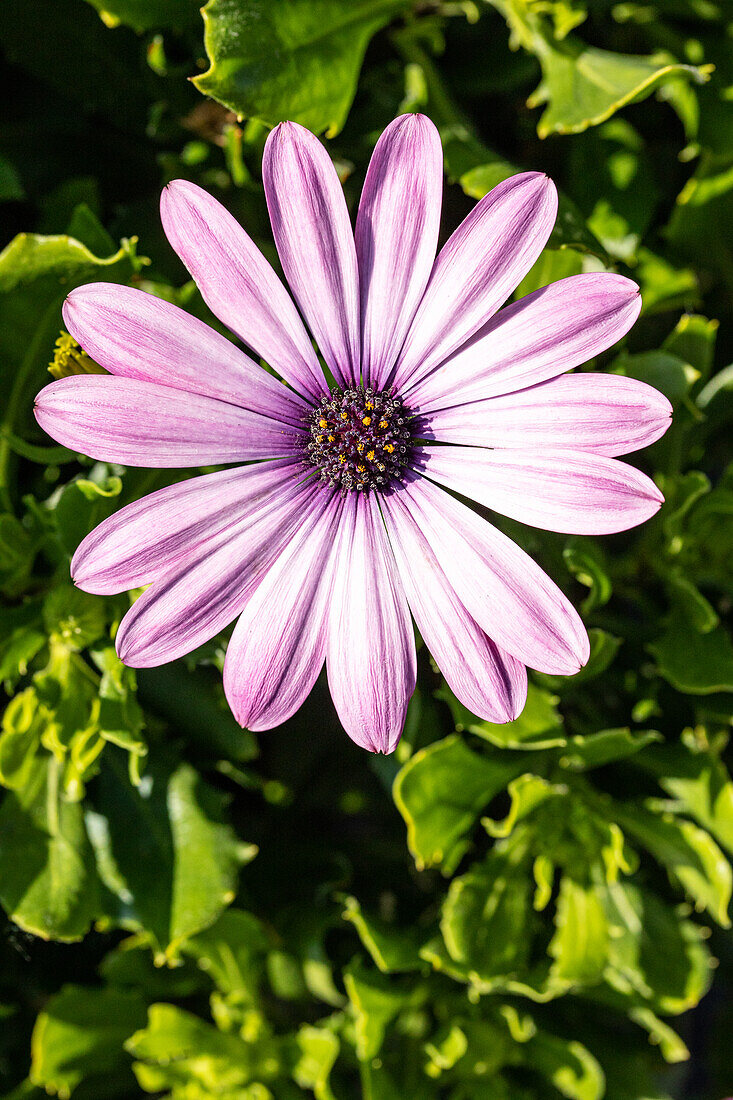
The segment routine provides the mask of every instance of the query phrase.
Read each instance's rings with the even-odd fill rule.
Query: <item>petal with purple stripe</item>
[[[447,487],[513,519],[545,530],[579,534],[604,534],[622,531],[646,521],[659,510],[664,498],[652,480],[632,466],[604,456],[560,449],[524,450],[517,449],[491,450],[485,448],[438,446],[424,448],[416,455],[415,464],[427,476]]]
[[[393,121],[380,136],[369,164],[360,202],[355,231],[360,280],[362,339],[362,371],[365,383],[381,389],[395,363],[408,329],[429,279],[437,246],[442,201],[443,159],[439,134],[432,122],[422,114],[406,114]]]
[[[360,371],[359,302],[358,274],[354,238],[342,189],[329,154],[315,135],[296,123],[284,122],[277,126],[268,136],[263,156],[263,182],[275,241],[286,278],[322,354],[338,383],[342,385],[358,385]]]
[[[523,709],[527,692],[527,678],[525,666],[496,645],[471,617],[449,583],[434,554],[426,537],[409,511],[394,507],[391,494],[382,499],[382,510],[410,608],[420,633],[455,695],[471,712],[490,722],[503,723],[513,720]]]
[[[73,290],[64,303],[63,314],[67,329],[94,360],[115,375],[151,382],[219,399],[289,423],[300,424],[309,407],[299,395],[288,389],[219,333],[178,307],[151,294],[129,287],[105,283],[91,283]]]
[[[535,291],[503,309],[482,326],[468,342],[429,375],[423,375],[410,394],[411,407],[422,413],[516,391],[550,379],[586,362],[618,341],[632,326],[639,316],[641,301],[638,286],[627,278],[611,273],[593,273],[569,277]]]
[[[322,512],[313,512],[308,522],[303,524],[272,566],[240,615],[228,647],[224,668],[224,688],[232,711],[242,726],[257,731],[269,729],[286,721],[307,698],[323,666],[326,652],[327,620],[333,577],[333,549],[343,505],[342,497],[322,487],[321,492],[329,502]]]
[[[327,651],[327,667],[330,690],[339,717],[347,733],[358,744],[372,752],[390,753],[394,750],[403,730],[407,707],[416,683],[416,658],[414,636],[408,605],[397,573],[393,555],[374,494],[358,496],[353,495],[346,502],[337,553],[337,570],[330,612]]]
[[[589,657],[589,640],[583,624],[571,603],[535,562],[506,536],[470,509],[421,475],[412,474],[392,497],[393,507],[402,510],[427,537],[434,554],[449,583],[470,615],[499,646],[530,667],[542,672],[564,675],[576,673]]]
[[[301,522],[307,522],[312,509],[322,510],[323,494],[316,491],[311,481],[286,492],[282,490],[255,516],[248,516],[205,543],[147,589],[121,621],[116,640],[117,653],[124,662],[133,667],[152,667],[177,659],[212,638],[239,614],[271,565],[286,546]]]
[[[302,432],[261,415],[218,400],[145,381],[108,375],[78,375],[52,382],[37,395],[35,413],[39,425],[53,438],[67,447],[99,460],[146,467],[181,468],[286,456],[295,453]]]
[[[327,389],[323,373],[305,328],[290,297],[268,262],[233,216],[215,198],[194,184],[181,179],[168,184],[161,195],[161,220],[169,241],[195,280],[202,295],[214,314],[297,390],[317,400]]]
[[[394,374],[393,383],[400,390],[409,381],[415,383],[465,343],[503,303],[537,259],[551,232],[557,212],[557,194],[553,183],[541,173],[523,173],[502,182],[481,200],[453,234],[437,257],[424,295],[413,320]]]
[[[127,505],[98,525],[78,546],[71,563],[71,574],[76,585],[88,592],[99,594],[117,593],[154,582],[197,553],[203,544],[248,517],[252,518],[273,499],[273,495],[303,479],[305,472],[301,462],[289,460],[275,460],[198,476],[163,488]]]
[[[449,443],[501,448],[521,448],[546,447],[585,451],[612,457],[629,453],[648,446],[663,435],[671,423],[672,408],[665,395],[643,382],[621,376],[587,373],[562,376],[516,392],[435,411],[425,417],[420,429],[423,437]]]

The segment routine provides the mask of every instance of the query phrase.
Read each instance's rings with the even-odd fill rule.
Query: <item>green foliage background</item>
[[[731,1061],[733,788],[726,766],[733,686],[733,648],[726,623],[733,595],[732,365],[733,33],[725,0],[209,0],[201,18],[195,0],[5,0],[0,27],[5,109],[0,120],[0,215],[7,247],[0,255],[0,588],[0,680],[7,696],[0,745],[0,1093],[10,1100],[160,1096],[184,1100],[351,1100],[550,1100],[718,1100],[733,1092]],[[593,365],[658,385],[676,406],[671,432],[637,459],[661,484],[668,503],[643,529],[604,539],[564,538],[503,523],[580,604],[594,643],[590,665],[572,680],[533,675],[528,708],[514,724],[496,728],[460,707],[422,650],[419,683],[404,738],[393,758],[369,758],[340,731],[323,684],[288,725],[256,739],[235,726],[219,683],[225,637],[171,666],[134,675],[117,661],[111,640],[130,599],[86,596],[69,585],[68,558],[85,533],[119,506],[180,475],[94,464],[42,438],[30,413],[61,327],[60,304],[70,287],[96,278],[134,284],[214,322],[162,236],[157,211],[159,188],[171,177],[190,177],[220,196],[274,261],[259,173],[268,126],[290,117],[324,134],[353,207],[376,136],[399,111],[424,110],[440,128],[445,149],[447,234],[485,191],[517,169],[546,169],[563,192],[554,238],[518,294],[579,270],[620,269],[642,284],[645,311],[627,340]]]

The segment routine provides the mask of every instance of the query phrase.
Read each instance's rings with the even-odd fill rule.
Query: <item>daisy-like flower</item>
[[[55,440],[97,459],[137,466],[172,468],[247,463],[177,483],[124,507],[85,538],[71,562],[73,581],[87,592],[105,594],[148,586],[120,624],[116,644],[121,660],[134,667],[156,666],[193,650],[237,619],[224,665],[225,694],[240,725],[261,731],[286,721],[305,700],[325,661],[337,715],[351,738],[370,751],[391,752],[399,739],[417,674],[413,620],[451,688],[472,712],[495,723],[512,720],[525,705],[527,666],[546,673],[573,675],[589,658],[588,636],[573,605],[528,555],[460,499],[465,497],[506,516],[549,531],[600,534],[631,528],[656,512],[663,498],[651,479],[615,458],[659,439],[670,422],[671,406],[655,389],[625,377],[566,373],[616,342],[632,326],[641,308],[637,285],[616,273],[569,277],[499,309],[546,245],[558,209],[554,185],[535,171],[508,178],[478,203],[436,256],[442,193],[442,155],[438,131],[424,115],[405,115],[383,132],[369,165],[354,233],[333,164],[318,138],[298,125],[283,122],[268,137],[262,169],[276,247],[295,303],[249,236],[219,202],[190,182],[174,181],[162,193],[161,215],[166,234],[216,316],[283,378],[281,382],[223,336],[172,304],[134,289],[97,282],[71,292],[62,311],[68,331],[109,375],[79,375],[50,383],[37,397],[36,419]],[[333,380],[330,386],[311,336]]]

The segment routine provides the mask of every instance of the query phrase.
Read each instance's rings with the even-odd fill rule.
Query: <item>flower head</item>
[[[240,724],[259,731],[286,721],[307,697],[325,661],[336,710],[350,737],[372,751],[392,752],[399,738],[417,673],[412,618],[453,690],[470,711],[496,723],[514,719],[525,703],[527,666],[553,674],[573,674],[588,660],[588,635],[571,603],[528,555],[454,493],[533,526],[564,532],[605,534],[641,523],[659,508],[663,497],[650,479],[615,458],[659,439],[670,422],[669,402],[649,386],[624,377],[566,373],[624,336],[640,312],[639,288],[625,277],[603,273],[573,276],[500,308],[539,256],[557,216],[556,188],[542,173],[526,173],[507,179],[480,201],[436,256],[442,186],[442,153],[436,128],[422,115],[395,119],[378,141],[367,174],[354,232],[330,156],[312,133],[290,122],[276,127],[266,145],[262,172],[275,241],[292,298],[247,234],[221,205],[191,182],[174,181],[163,192],[161,210],[165,232],[214,312],[248,348],[278,372],[285,385],[230,341],[173,305],[134,289],[98,283],[73,290],[63,308],[68,331],[109,375],[78,375],[51,383],[37,396],[37,420],[56,440],[95,458],[139,466],[175,467],[246,463],[179,482],[123,508],[84,539],[71,562],[74,581],[92,594],[148,586],[121,622],[116,644],[122,660],[135,667],[155,666],[191,651],[237,619],[223,668],[226,695]],[[308,329],[333,380],[330,387]]]

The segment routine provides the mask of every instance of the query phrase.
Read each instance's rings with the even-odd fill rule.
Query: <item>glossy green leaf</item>
[[[556,709],[558,698],[547,691],[529,682],[526,703],[522,712],[514,721],[503,724],[492,723],[476,717],[455,697],[445,683],[435,695],[449,705],[457,731],[467,730],[501,748],[518,748],[539,749],[562,745],[566,742],[561,718]]]
[[[692,822],[675,818],[671,813],[653,814],[634,805],[633,811],[615,804],[614,816],[630,836],[645,846],[667,869],[673,882],[680,884],[699,910],[706,910],[723,927],[731,927],[728,910],[733,890],[733,871],[730,864],[710,835]]]
[[[153,762],[137,788],[132,787],[119,757],[111,750],[105,753],[100,774],[97,808],[86,816],[101,876],[110,894],[110,919],[133,929],[145,929],[151,936],[162,959],[175,957],[186,939],[212,925],[235,896],[239,866],[255,856],[253,846],[240,843],[224,818],[222,797],[206,784],[189,764],[181,764],[173,770],[162,761]]]
[[[332,1031],[314,1026],[306,1025],[297,1032],[296,1041],[300,1050],[300,1056],[292,1069],[293,1078],[300,1087],[312,1090],[316,1100],[333,1100],[334,1096],[329,1083],[330,1072],[338,1056],[340,1045],[338,1038]]]
[[[726,629],[722,625],[701,635],[687,616],[684,610],[679,604],[668,620],[664,631],[660,637],[647,647],[655,659],[660,674],[679,691],[695,695],[705,695],[713,693],[733,691],[733,645]]]
[[[204,10],[205,42],[211,68],[193,80],[197,88],[242,116],[258,118],[270,125],[288,119],[319,133],[325,130],[332,136],[342,128],[353,98],[364,52],[374,33],[407,8],[405,0],[355,0],[346,7],[338,0],[281,0],[273,5],[269,0],[209,0]]]
[[[552,974],[554,978],[576,984],[595,984],[601,980],[607,959],[609,930],[601,898],[592,886],[581,884],[566,876],[562,877],[555,915],[556,932],[548,947],[548,953],[553,957]]]
[[[83,1081],[96,1082],[102,1096],[117,1078],[123,1091],[131,1087],[130,1060],[122,1048],[125,1041],[146,1022],[146,1009],[144,999],[135,991],[67,985],[47,1002],[35,1025],[32,1038],[32,1060],[30,1076],[33,1083],[46,1089],[49,1093],[67,1097]]]
[[[352,896],[346,896],[343,901],[344,907],[342,915],[344,919],[353,925],[362,943],[382,973],[409,971],[422,968],[422,961],[418,953],[419,942],[413,930],[392,927],[372,917],[366,915],[357,899]]]
[[[676,800],[676,808],[692,817],[715,837],[717,841],[733,855],[733,782],[724,765],[709,752],[690,745],[689,739],[684,739],[682,744],[666,744],[644,754],[640,762],[656,776],[661,787]]]
[[[344,972],[344,984],[355,1020],[356,1054],[360,1061],[366,1062],[376,1057],[382,1046],[387,1029],[398,1014],[413,1001],[410,993],[392,985],[383,977],[375,973],[369,973],[351,964]]]
[[[219,991],[238,1004],[257,1003],[259,996],[259,985],[263,976],[265,955],[272,942],[261,922],[252,914],[242,910],[232,908],[223,912],[212,926],[185,941],[181,949],[183,954],[195,960],[196,964],[215,984]]]
[[[399,772],[395,781],[393,794],[397,807],[405,820],[408,830],[408,845],[418,867],[441,865],[446,875],[456,868],[469,843],[465,836],[476,820],[481,809],[523,769],[521,763],[496,756],[490,758],[480,756],[467,748],[459,736],[454,735],[417,752]]]
[[[110,268],[133,255],[129,242],[123,243],[117,251],[106,257],[95,256],[81,241],[67,235],[44,236],[36,234],[20,233],[0,253],[0,293],[7,293],[19,285],[27,283],[43,276],[56,276],[60,292],[69,280],[79,280],[100,268]]]
[[[82,938],[100,912],[99,884],[80,805],[65,800],[60,789],[59,763],[47,756],[35,763],[30,778],[22,791],[9,791],[0,805],[0,901],[8,914],[23,929],[42,938],[70,941]]]

